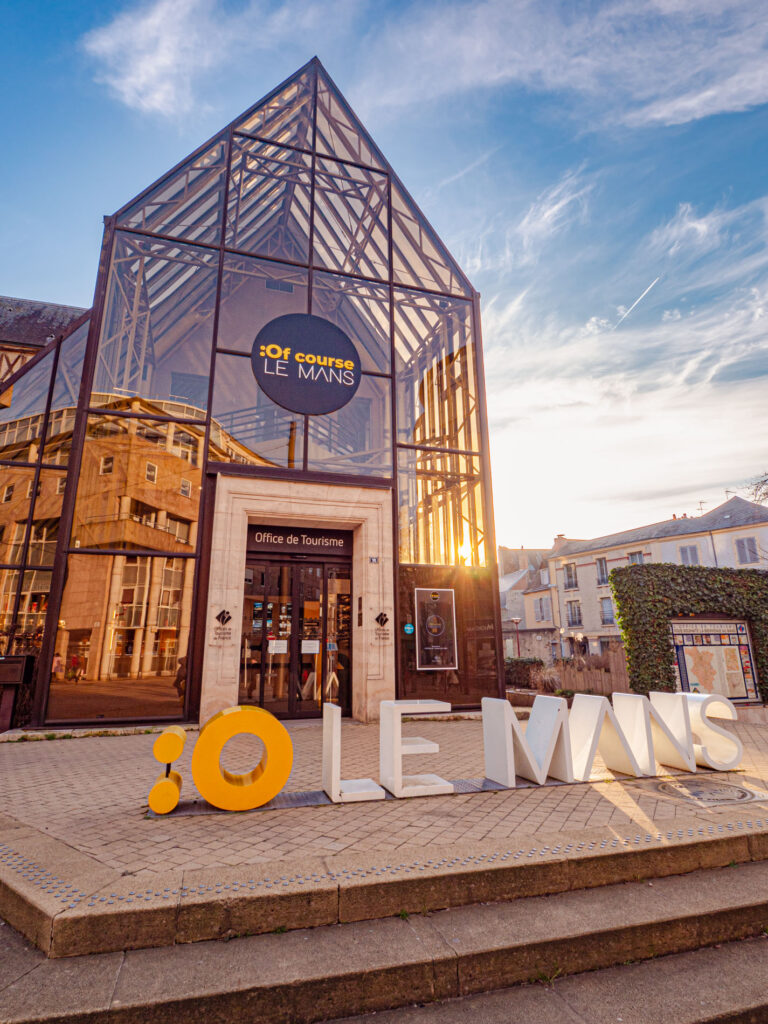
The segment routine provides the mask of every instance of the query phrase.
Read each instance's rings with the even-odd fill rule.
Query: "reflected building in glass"
[[[0,396],[0,654],[35,657],[34,692],[27,716],[34,723],[204,718],[228,705],[252,702],[285,717],[318,716],[328,700],[362,720],[376,718],[380,699],[436,697],[465,708],[503,692],[500,636],[478,297],[316,58],[107,221],[93,306],[20,365],[8,346]],[[297,396],[279,406],[257,382],[258,334],[281,317],[310,328],[320,317],[357,353],[354,387],[334,411],[316,414]],[[334,380],[332,356],[300,354],[290,335],[273,372],[285,374],[292,358],[311,361],[313,380]]]

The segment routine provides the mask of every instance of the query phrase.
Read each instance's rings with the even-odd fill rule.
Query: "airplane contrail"
[[[611,330],[616,330],[619,326],[645,297],[660,279],[661,275],[659,275],[645,290],[633,304],[624,313]]]

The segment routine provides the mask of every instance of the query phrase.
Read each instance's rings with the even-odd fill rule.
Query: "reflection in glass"
[[[310,155],[241,137],[234,136],[227,211],[226,243],[228,247],[262,256],[307,263],[310,223],[311,161]]]
[[[0,655],[8,653],[7,644],[13,621],[13,613],[20,575],[19,570],[0,568]]]
[[[320,709],[323,679],[322,668],[323,601],[323,568],[319,566],[296,566],[298,593],[298,649],[297,653],[299,670],[296,692],[296,712],[311,711]]]
[[[217,253],[185,245],[162,242],[118,232],[116,236],[107,290],[93,391],[102,396],[140,396],[150,399],[185,401],[198,408],[204,408],[207,400],[217,273]]]
[[[71,541],[74,547],[160,550],[178,554],[189,554],[195,550],[205,430],[203,424],[178,424],[141,418],[93,415],[89,417],[78,486]]]
[[[400,511],[399,534],[400,562],[418,564],[483,566],[486,562],[479,458],[470,456],[437,453],[424,449],[401,449],[398,458],[399,507]]]
[[[57,632],[47,716],[48,720],[178,717],[182,712],[186,681],[186,659],[189,637],[195,561],[191,559],[164,557],[71,555]]]
[[[388,265],[387,201],[388,181],[386,175],[347,166],[325,159],[317,159],[315,175],[315,220],[313,264],[346,273],[354,273],[384,281],[388,280]]]
[[[312,313],[328,320],[345,332],[354,342],[361,360],[362,371],[390,373],[390,311],[389,290],[387,286],[363,282],[356,279],[317,271],[313,274],[312,297]]]
[[[61,343],[53,386],[50,411],[42,460],[49,464],[64,465],[68,463],[79,393],[86,346],[90,322],[86,321]]]
[[[472,308],[470,302],[397,289],[395,295],[395,339],[398,387],[398,440],[403,443],[476,451],[480,448],[474,349],[472,334]]]
[[[5,460],[30,463],[37,461],[42,435],[44,414],[50,386],[55,354],[53,350],[27,370],[25,374],[10,387],[0,394],[0,461]]]
[[[327,659],[326,673],[324,679],[324,701],[349,707],[351,695],[350,687],[351,681],[351,581],[349,569],[329,567],[327,575],[327,598],[328,602],[326,655]]]
[[[194,156],[171,174],[167,175],[150,191],[118,215],[118,226],[202,243],[220,244],[222,210],[224,201],[227,139],[226,133],[222,133],[206,150]]]
[[[269,400],[258,387],[248,358],[218,353],[216,359],[216,364],[211,433],[211,449],[209,457],[212,461],[235,462],[247,465],[292,468],[301,469],[303,462],[303,444],[304,416],[284,410]]]
[[[310,417],[308,441],[308,470],[326,472],[387,477],[392,473],[390,379],[386,378],[363,376],[355,397],[342,408],[331,414]]]
[[[293,619],[292,588],[292,571],[289,565],[277,566],[267,566],[265,575],[264,618],[263,672],[261,682],[261,706],[275,714],[286,714],[289,709],[289,696],[291,680],[291,643]]]
[[[218,328],[217,347],[250,354],[255,338],[263,326],[274,318],[291,313],[307,313],[308,271],[254,258],[225,254],[221,290],[221,304]]]

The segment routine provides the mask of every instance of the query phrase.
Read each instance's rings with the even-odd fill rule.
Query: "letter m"
[[[567,782],[574,782],[571,753],[567,703],[565,699],[550,696],[536,695],[525,733],[508,701],[495,698],[482,698],[482,711],[485,766],[485,774],[488,779],[513,788],[516,774],[540,785],[545,783],[548,776]]]

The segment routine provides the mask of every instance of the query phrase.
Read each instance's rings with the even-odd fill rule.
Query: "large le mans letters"
[[[737,769],[742,757],[742,745],[734,735],[716,723],[715,719],[736,720],[737,713],[730,701],[719,695],[655,692],[647,696],[613,693],[612,704],[606,697],[576,694],[570,712],[565,699],[537,694],[525,730],[507,700],[488,698],[482,700],[483,741],[486,779],[514,789],[518,777],[543,786],[549,777],[567,783],[589,781],[597,754],[609,770],[636,777],[654,776],[658,765],[694,773],[697,765],[720,771]],[[265,805],[286,785],[293,765],[293,747],[288,731],[271,713],[256,707],[230,707],[211,718],[200,731],[191,758],[191,775],[202,798],[222,810],[243,811]],[[397,798],[454,793],[454,784],[434,774],[404,775],[403,760],[408,755],[437,753],[439,745],[423,738],[402,735],[402,716],[450,712],[451,706],[443,701],[383,701],[380,706],[380,754],[379,783],[371,779],[341,780],[341,709],[328,703],[323,710],[322,788],[335,804],[384,799],[387,791]],[[180,726],[170,726],[156,739],[152,754],[166,767],[149,792],[149,807],[157,814],[167,814],[178,805],[183,776],[171,766],[182,754],[187,735]],[[233,774],[221,767],[221,755],[227,741],[240,734],[255,735],[265,748],[259,765],[243,775]]]

